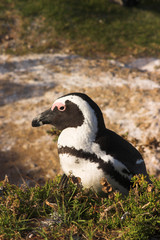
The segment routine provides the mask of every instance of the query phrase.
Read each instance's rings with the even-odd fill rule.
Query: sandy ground
[[[96,59],[86,59],[78,56],[62,54],[37,54],[17,57],[6,55],[0,55],[0,160],[0,181],[7,174],[12,183],[20,184],[25,181],[29,185],[36,183],[43,183],[47,179],[51,179],[57,174],[62,172],[59,163],[56,144],[53,140],[53,137],[48,135],[46,131],[50,129],[50,126],[44,126],[40,128],[31,128],[31,120],[39,113],[50,107],[54,100],[58,97],[64,94],[77,91],[86,93],[97,102],[103,112],[107,128],[109,128],[124,136],[138,148],[144,157],[149,173],[154,175],[160,178],[160,126],[159,122],[160,116],[160,60],[152,58],[144,59],[123,59],[119,62],[114,60]]]

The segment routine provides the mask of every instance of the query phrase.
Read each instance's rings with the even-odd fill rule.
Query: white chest
[[[80,177],[81,179],[82,185],[86,188],[88,188],[93,187],[95,191],[99,192],[99,190],[100,192],[102,187],[100,183],[100,182],[103,177],[105,177],[103,171],[100,169],[98,169],[98,164],[93,162],[88,161],[85,159],[80,158],[79,160],[76,156],[71,156],[68,154],[60,154],[60,162],[63,170],[66,175],[72,174],[73,175],[76,177]]]

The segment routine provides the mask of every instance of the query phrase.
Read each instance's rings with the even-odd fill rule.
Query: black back
[[[114,132],[108,129],[105,129],[105,131],[103,135],[96,139],[96,143],[98,143],[103,151],[112,156],[116,159],[123,163],[128,169],[132,174],[141,174],[147,175],[146,168],[144,163],[141,163],[140,169],[139,167],[136,163],[137,160],[143,159],[141,155],[138,150],[127,141],[120,136]]]

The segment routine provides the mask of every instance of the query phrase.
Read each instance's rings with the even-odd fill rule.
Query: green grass
[[[112,3],[108,0],[89,0],[85,1],[65,0],[14,0],[1,0],[0,7],[0,13],[1,19],[0,30],[4,33],[1,35],[10,34],[17,23],[17,36],[21,41],[16,46],[14,50],[10,47],[6,48],[6,52],[14,52],[20,54],[30,52],[48,52],[52,49],[53,51],[59,49],[67,48],[72,51],[81,55],[94,56],[99,55],[107,57],[110,56],[114,57],[132,54],[137,56],[160,56],[160,0],[155,0],[151,1],[147,0],[141,0],[137,8],[126,8]],[[9,29],[5,24],[5,26],[3,21],[8,22]]]
[[[59,188],[60,176],[51,181],[46,183],[45,186],[37,186],[30,188],[24,185],[20,187],[11,184],[6,181],[1,182],[0,203],[0,239],[4,240],[11,239],[39,239],[92,239],[124,239],[133,240],[149,239],[150,236],[160,235],[160,181],[153,179],[153,186],[149,187],[147,183],[143,178],[134,177],[134,184],[135,188],[131,190],[128,196],[124,197],[117,193],[111,193],[102,198],[91,190],[83,190],[80,185],[74,184],[71,179],[65,188]]]

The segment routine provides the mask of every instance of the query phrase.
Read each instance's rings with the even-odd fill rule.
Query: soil
[[[19,57],[6,55],[0,55],[0,162],[1,166],[0,171],[0,180],[3,180],[6,174],[7,174],[11,183],[18,184],[25,182],[30,186],[36,183],[42,184],[48,179],[53,179],[55,175],[62,173],[59,162],[57,151],[56,142],[53,137],[47,134],[47,130],[51,130],[51,126],[45,126],[38,128],[31,128],[31,120],[39,113],[49,108],[56,98],[71,92],[83,92],[89,95],[101,108],[105,119],[106,127],[115,131],[130,141],[142,154],[145,160],[147,168],[150,174],[160,177],[160,127],[159,123],[160,109],[160,103],[159,99],[160,93],[160,65],[156,63],[156,67],[148,68],[145,66],[156,60],[142,59],[124,58],[119,61],[104,59],[92,59],[60,53],[58,54],[40,54],[28,55]]]

